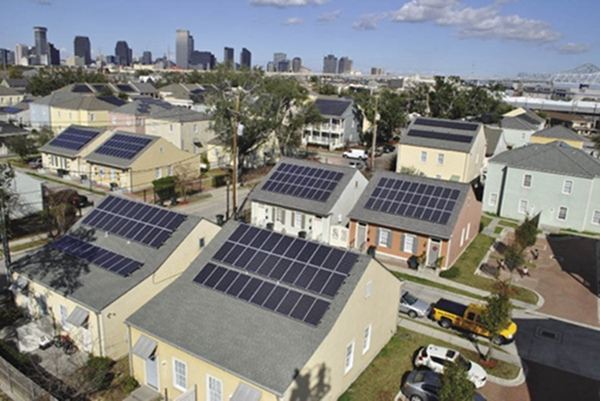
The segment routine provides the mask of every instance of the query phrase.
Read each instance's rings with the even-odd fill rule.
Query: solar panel
[[[139,268],[143,263],[91,244],[69,235],[62,237],[51,243],[52,247],[71,256],[79,258],[96,265],[104,269],[125,277]]]
[[[416,129],[410,129],[407,134],[408,136],[413,137],[417,137],[431,139],[436,139],[464,143],[471,143],[474,138],[470,136],[450,133],[445,133],[433,131],[420,130]]]
[[[125,84],[118,84],[116,85],[119,90],[123,92],[133,92],[135,91],[132,86]]]
[[[382,177],[366,203],[365,208],[376,211],[445,225],[449,220],[455,207],[460,194],[459,190],[431,184],[421,184],[400,179],[395,179]],[[337,271],[343,271],[348,263],[341,263]]]
[[[288,163],[281,163],[265,183],[263,184],[262,189],[271,192],[322,202],[326,202],[342,178],[344,174],[339,172],[332,171],[322,168],[295,165]]]
[[[475,131],[478,129],[478,125],[476,124],[464,122],[452,121],[445,120],[416,118],[414,125],[420,125],[434,127],[456,129],[458,130]]]
[[[116,133],[97,149],[96,148],[95,153],[130,160],[136,156],[139,152],[151,142],[151,138],[145,138],[137,136]]]
[[[79,93],[92,93],[92,91],[87,85],[83,85],[81,84],[79,85],[74,85],[72,91],[72,92]]]
[[[105,199],[83,219],[82,223],[155,248],[159,248],[173,233],[185,219],[185,215],[118,197],[110,196]]]
[[[48,145],[63,148],[74,150],[79,150],[81,149],[97,136],[98,136],[100,132],[72,127],[69,127],[58,135],[48,143]]]
[[[198,284],[235,298],[237,298],[276,313],[308,324],[316,327],[331,304],[329,302],[291,289],[240,273],[228,268],[209,263],[194,277],[193,281]]]

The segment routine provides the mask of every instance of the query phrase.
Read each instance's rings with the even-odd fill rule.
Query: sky
[[[33,26],[48,27],[48,40],[61,50],[61,59],[72,55],[74,37],[78,35],[90,37],[93,57],[99,54],[113,54],[117,40],[126,40],[136,56],[149,49],[155,58],[169,54],[175,60],[175,30],[186,28],[195,39],[195,50],[210,50],[221,62],[224,46],[234,47],[237,62],[242,46],[252,51],[252,63],[265,67],[275,52],[285,52],[289,58],[301,57],[304,65],[316,72],[322,71],[323,57],[328,54],[350,57],[354,62],[354,69],[368,74],[371,67],[382,67],[386,73],[398,74],[447,75],[490,77],[513,77],[520,72],[547,73],[566,71],[586,63],[599,64],[600,36],[600,1],[595,0],[255,0],[17,0],[4,2],[1,8],[4,17],[0,26],[0,48],[14,49],[17,43],[34,45]]]

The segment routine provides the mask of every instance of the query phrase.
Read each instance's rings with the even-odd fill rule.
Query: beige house
[[[155,98],[139,98],[132,101],[110,111],[109,116],[110,121],[109,125],[112,130],[117,130],[142,134],[148,133],[146,129],[147,124],[146,120],[153,114],[173,107],[172,105]]]
[[[67,100],[56,105],[50,105],[50,122],[53,132],[58,133],[67,127],[72,124],[89,127],[104,127],[108,125],[109,117],[109,111],[125,104],[125,101],[114,97],[81,96],[73,99]]]
[[[571,129],[561,125],[557,125],[552,127],[546,128],[537,132],[531,136],[531,144],[545,144],[555,142],[562,142],[574,148],[583,149],[584,145],[584,138]]]
[[[16,90],[2,85],[0,85],[0,108],[11,106],[21,102],[24,98],[24,95]]]
[[[128,318],[131,374],[141,383],[173,399],[186,395],[186,399],[231,400],[337,400],[368,365],[396,331],[401,282],[370,257],[270,231],[230,221],[176,281]]]
[[[32,318],[50,319],[57,330],[53,333],[45,333],[50,337],[57,334],[67,334],[74,340],[80,351],[115,359],[126,355],[129,349],[127,329],[123,321],[155,295],[173,282],[210,241],[220,228],[206,220],[169,211],[165,209],[110,195],[65,235],[40,249],[17,260],[13,265],[12,286],[17,305],[24,307]]]
[[[160,110],[148,116],[146,124],[146,133],[152,135],[161,137],[167,140],[180,149],[190,153],[199,154],[207,151],[209,142],[215,138],[215,134],[209,129],[209,124],[211,119],[208,114],[202,113],[182,107],[172,107],[172,108]]]
[[[114,189],[121,189],[132,192],[150,188],[154,180],[173,175],[197,176],[200,172],[200,162],[198,156],[181,150],[162,138],[158,137],[117,131],[84,158],[87,163],[90,176],[95,183]]]
[[[398,145],[397,160],[397,172],[405,172],[409,171],[433,178],[463,182],[474,182],[482,174],[485,160],[486,148],[486,140],[482,124],[459,121],[418,117],[409,127],[407,133],[403,135]]]

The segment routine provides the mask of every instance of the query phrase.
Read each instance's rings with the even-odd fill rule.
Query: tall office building
[[[331,54],[324,57],[323,66],[323,73],[333,74],[337,74],[338,62],[338,58]]]
[[[15,64],[18,65],[29,65],[28,58],[29,52],[29,48],[27,45],[23,44],[17,44],[15,47]]]
[[[152,63],[152,53],[149,51],[144,51],[143,53],[142,60],[142,64],[147,65],[153,64]]]
[[[371,75],[383,75],[384,71],[383,68],[379,67],[372,67],[371,70]]]
[[[279,72],[290,72],[291,68],[290,61],[286,59],[285,60],[279,61],[276,66],[276,71]]]
[[[132,49],[130,49],[126,41],[117,41],[115,49],[115,54],[119,59],[119,64],[123,66],[130,66],[132,62]]]
[[[246,68],[251,69],[251,53],[248,49],[244,48],[242,48],[242,50],[240,54],[240,67],[242,68]]]
[[[50,65],[55,66],[60,66],[60,51],[53,44],[49,42],[48,44],[49,54],[49,61]]]
[[[0,66],[6,66],[13,65],[14,63],[14,52],[11,51],[7,49],[0,49]]]
[[[224,53],[223,62],[225,65],[229,65],[234,68],[235,67],[234,54],[234,49],[229,47],[224,47]]]
[[[193,38],[189,35],[189,30],[179,29],[176,32],[176,62],[177,66],[183,69],[188,69],[189,60],[194,48]]]
[[[266,66],[267,72],[274,72],[275,70],[275,65],[273,61],[269,61]]]
[[[352,71],[353,61],[347,57],[342,57],[339,59],[338,68],[338,73],[341,74],[348,74]]]
[[[35,64],[40,65],[48,65],[49,63],[48,49],[47,36],[47,28],[43,27],[34,27],[35,47]]]
[[[198,69],[203,70],[211,70],[215,68],[216,63],[216,59],[214,55],[210,52],[206,51],[193,51],[190,60],[190,68]]]
[[[74,40],[74,56],[78,56],[83,58],[86,65],[88,65],[92,63],[91,54],[91,46],[89,38],[85,36],[76,36]]]
[[[300,71],[302,67],[302,59],[299,57],[295,57],[292,61],[292,71],[296,73]]]

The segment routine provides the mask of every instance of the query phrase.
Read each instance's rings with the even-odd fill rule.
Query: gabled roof
[[[471,189],[469,184],[435,179],[419,176],[379,171],[371,179],[367,187],[348,216],[351,219],[394,229],[447,239],[450,238],[468,194]],[[430,196],[424,205],[420,205],[420,200],[436,193],[431,191],[431,187],[441,188],[443,194],[434,196],[443,198],[444,191],[448,193],[454,192],[454,195],[443,199],[454,202],[451,206],[449,204],[445,211],[450,213],[445,223],[434,222],[432,219],[409,217],[407,212],[383,212],[370,198],[381,199],[386,202],[383,192],[379,187],[386,182],[382,180],[394,180],[394,184],[401,181],[409,184],[407,188],[400,186],[396,193],[404,198],[401,202],[398,197],[391,200],[391,208],[396,203],[403,210],[407,211],[413,205],[417,211],[421,206],[424,213],[428,209],[435,211],[440,210],[441,206],[435,205],[429,206]],[[409,194],[411,199],[406,206],[402,206]],[[419,202],[415,203],[413,200],[415,196],[420,196]]]
[[[139,93],[143,93],[146,94],[150,93],[155,94],[153,93],[158,93],[158,90],[151,83],[147,82],[130,82],[130,86],[131,84]]]
[[[71,125],[57,135],[51,140],[39,149],[40,152],[52,154],[69,157],[74,157],[80,154],[99,135],[106,129],[104,128],[97,128],[75,125]],[[76,149],[77,146],[82,146],[78,149]]]
[[[255,188],[251,193],[249,199],[251,200],[282,207],[293,210],[301,211],[320,216],[326,216],[330,214],[332,209],[339,200],[341,194],[352,181],[356,174],[362,175],[358,170],[354,168],[338,166],[330,164],[325,164],[288,158],[282,158],[280,162],[272,169],[260,185]],[[284,164],[306,167],[316,169],[320,169],[341,174],[336,186],[332,189],[330,194],[326,201],[319,201],[304,197],[283,194],[281,191],[265,190],[266,186],[278,171],[278,168]]]
[[[27,131],[23,129],[12,124],[0,121],[0,137],[4,137],[18,135],[29,135],[29,131]]]
[[[120,168],[127,168],[145,152],[149,148],[156,142],[162,138],[159,137],[133,133],[116,131],[101,144],[92,152],[85,157],[85,160],[92,163]],[[114,155],[107,154],[101,149],[106,149],[106,144],[110,145],[117,140],[120,142],[126,141],[137,142],[141,141],[146,143],[144,146],[135,146],[131,157],[122,157]],[[119,149],[112,146],[110,147],[115,151]]]
[[[322,115],[325,116],[341,117],[345,113],[348,108],[352,106],[352,100],[338,99],[318,98],[314,101],[319,110]]]
[[[100,311],[156,272],[164,262],[199,223],[201,219],[194,216],[186,216],[186,218],[158,249],[133,241],[124,240],[124,238],[87,225],[80,220],[68,231],[70,235],[96,246],[142,263],[141,267],[124,277],[93,264],[67,254],[54,248],[52,243],[13,262],[13,270],[95,311]],[[112,199],[126,199],[108,195],[99,205]],[[127,199],[128,204],[134,207],[142,203]],[[150,209],[165,210],[155,206],[143,204]]]
[[[0,85],[0,96],[22,96],[23,94],[19,92],[14,89],[10,88]]]
[[[489,163],[495,163],[526,170],[545,172],[555,174],[588,178],[592,178],[600,176],[600,161],[599,161],[582,150],[571,147],[563,142],[553,142],[548,144],[531,144],[504,152],[490,159]]]
[[[495,152],[499,142],[502,138],[502,129],[494,127],[484,126],[484,132],[486,139],[486,152],[485,156],[488,157],[493,156],[494,152]]]
[[[138,116],[143,115],[152,115],[164,110],[173,108],[174,106],[172,104],[163,101],[159,99],[145,97],[143,98],[138,98],[132,101],[112,110],[113,113],[132,115]]]
[[[99,111],[109,111],[126,103],[126,102],[115,97],[78,96],[79,97],[64,101],[57,105],[56,107],[74,110]]]
[[[472,148],[475,142],[475,139],[480,132],[482,125],[479,123],[441,119],[427,118],[419,117],[410,125],[406,134],[402,135],[400,141],[400,145],[407,145],[419,147],[449,150],[468,153]]]
[[[38,105],[57,106],[66,101],[81,97],[82,95],[76,93],[66,92],[61,92],[55,91],[49,95],[38,99],[34,100],[33,104]]]
[[[561,125],[557,125],[549,128],[544,129],[535,133],[532,137],[541,137],[557,139],[562,140],[566,140],[583,142],[583,138],[581,137],[573,131]]]
[[[7,83],[10,88],[24,88],[28,85],[29,81],[27,78],[18,78],[13,79],[9,78],[5,78],[3,81]]]
[[[317,326],[311,325],[195,282],[194,278],[210,263],[219,265],[214,256],[241,225],[232,220],[227,223],[179,278],[127,319],[126,323],[185,352],[233,374],[266,390],[282,395],[293,382],[297,372],[302,369],[330,332],[343,310],[372,259],[367,255],[357,255],[349,273],[333,299],[327,298],[330,304]],[[228,269],[303,294],[312,294],[306,290],[300,290],[298,286],[265,278],[259,274],[232,267]],[[313,255],[312,251],[304,255],[304,244],[315,244],[325,250],[335,249],[330,246],[300,239],[294,239],[301,250],[296,259],[300,260],[304,256],[310,259]],[[259,237],[271,235],[287,239],[294,238],[255,227]],[[304,262],[289,268],[303,269],[308,263]]]
[[[164,120],[176,122],[184,122],[205,121],[210,119],[210,115],[193,110],[184,107],[177,106],[169,109],[160,110],[150,116],[153,119]]]

